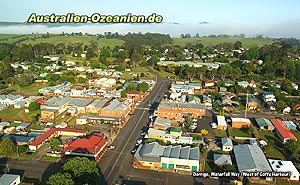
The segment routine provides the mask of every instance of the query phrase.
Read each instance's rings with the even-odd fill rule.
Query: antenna
[[[247,108],[248,104],[248,91],[247,89],[247,94],[246,103],[245,114],[245,118],[247,118],[247,110],[248,106]]]

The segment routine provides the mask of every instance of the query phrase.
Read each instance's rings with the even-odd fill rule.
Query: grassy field
[[[105,46],[109,46],[112,48],[116,46],[121,46],[124,42],[123,40],[117,39],[113,39],[99,38],[98,40],[97,36],[85,36],[87,35],[79,36],[70,36],[52,35],[51,34],[49,38],[42,38],[41,35],[9,35],[1,34],[0,37],[0,44],[1,42],[10,43],[14,43],[18,41],[23,40],[18,44],[32,44],[32,45],[40,43],[51,43],[55,45],[62,43],[68,44],[69,43],[81,43],[85,45],[89,44],[92,41],[98,42],[101,47]]]
[[[35,94],[35,95],[37,94],[39,89],[49,86],[48,85],[47,83],[34,83],[29,86],[24,87],[20,87],[16,85],[14,86],[8,87],[8,90],[16,90],[11,94]]]
[[[215,130],[215,135],[218,137],[223,137],[227,138],[228,137],[226,131],[224,130],[215,129],[214,132]]]
[[[0,111],[0,117],[2,120],[3,121],[10,121],[12,122],[16,120],[21,121],[27,122],[31,122],[30,118],[32,114],[40,114],[41,111],[39,110],[34,111],[27,113],[24,112],[25,108],[17,109],[16,109],[12,106],[9,107]]]
[[[248,48],[255,47],[259,47],[266,44],[271,44],[276,41],[272,40],[274,39],[267,39],[249,38],[174,38],[173,41],[173,45],[178,45],[183,46],[187,44],[187,43],[194,44],[201,43],[206,46],[217,45],[215,44],[227,42],[232,43],[233,43],[237,41],[241,41],[242,42],[242,46]]]
[[[282,148],[283,147],[281,142],[277,136],[275,136],[275,134],[269,131],[261,130],[259,133],[262,139],[266,141],[268,142],[266,143],[270,143],[271,140],[275,141],[274,142],[274,146],[268,145],[266,150],[267,152],[266,157],[269,158],[275,158],[285,160],[285,157],[283,153]]]
[[[231,129],[231,134],[234,138],[235,136],[240,137],[249,137],[249,138],[253,136],[248,132],[242,129],[234,128]]]

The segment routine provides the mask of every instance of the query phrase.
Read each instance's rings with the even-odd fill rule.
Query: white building
[[[222,151],[224,151],[228,152],[233,150],[233,144],[231,139],[229,138],[221,138],[222,147]]]
[[[268,159],[269,162],[273,171],[276,172],[290,172],[290,176],[289,180],[298,182],[299,180],[299,176],[300,176],[299,172],[292,162],[290,161],[285,161],[273,159]]]

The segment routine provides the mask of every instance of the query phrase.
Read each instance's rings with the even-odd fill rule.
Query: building
[[[166,130],[171,127],[172,122],[171,120],[159,117],[157,117],[154,122],[153,127],[155,129],[162,130]]]
[[[9,138],[15,143],[17,143],[15,144],[19,146],[22,145],[27,145],[32,141],[34,140],[34,137],[27,136],[17,135],[4,135],[1,137],[1,141],[5,139],[5,138]]]
[[[227,128],[227,123],[224,116],[216,116],[217,118],[217,129],[224,130],[228,129]]]
[[[185,119],[192,118],[199,118],[204,115],[205,115],[206,111],[205,106],[204,104],[197,104],[181,103],[165,101],[162,101],[159,105],[157,109],[158,115],[158,117],[164,118],[177,121],[184,121]]]
[[[153,169],[158,168],[167,168],[176,170],[191,171],[199,171],[199,152],[200,152],[198,147],[192,149],[190,146],[182,147],[181,145],[175,146],[160,146],[157,142],[153,142],[149,144],[141,144],[138,148],[134,156],[136,160],[144,166],[149,167]]]
[[[132,90],[128,92],[127,91],[126,97],[127,95],[127,99],[132,100],[132,103],[136,103],[141,101],[142,100],[141,95],[142,94],[138,91],[136,90]]]
[[[30,150],[35,151],[39,148],[47,141],[56,135],[73,136],[84,136],[88,133],[87,132],[86,130],[82,130],[66,128],[52,128],[50,129],[42,135],[36,138],[33,142],[28,145]]]
[[[81,117],[77,118],[76,119],[76,124],[84,125],[85,124],[104,124],[102,123],[109,124],[121,124],[125,122],[125,118],[111,117],[100,116],[96,116],[82,115]]]
[[[86,112],[93,113],[100,113],[103,107],[109,104],[109,101],[108,100],[94,99],[90,104],[86,106]]]
[[[255,110],[259,109],[259,105],[256,100],[255,98],[248,98],[247,101],[247,109],[250,110]]]
[[[284,144],[287,140],[292,139],[293,139],[297,141],[297,139],[291,131],[285,126],[283,122],[277,119],[270,119],[270,120],[274,126],[275,127],[275,131],[277,135],[281,140]]]
[[[231,139],[229,138],[221,138],[222,150],[223,151],[227,152],[232,151],[233,147],[233,144]]]
[[[255,119],[257,124],[258,124],[259,129],[264,130],[270,130],[270,131],[274,130],[275,127],[273,125],[268,119],[264,118],[257,118]]]
[[[66,155],[81,156],[86,157],[90,157],[95,159],[98,160],[100,156],[99,157],[100,154],[104,149],[108,142],[107,141],[106,137],[99,133],[94,133],[88,137],[80,138],[78,138],[73,141],[67,141],[64,147],[63,153]]]
[[[230,155],[220,154],[214,153],[214,163],[219,166],[230,165],[232,165],[232,161]]]
[[[165,139],[165,135],[167,134],[166,131],[154,129],[153,128],[149,128],[148,131],[148,138],[150,138],[162,140],[164,141]]]
[[[273,159],[268,159],[269,162],[274,172],[290,172],[290,177],[288,179],[293,182],[298,182],[299,180],[299,176],[300,176],[299,172],[295,166],[292,162],[293,161],[285,161]]]
[[[31,124],[32,123],[22,123],[16,127],[16,130],[19,131],[26,131]]]
[[[249,128],[251,124],[250,120],[246,118],[231,118],[232,122],[232,128]]]
[[[274,94],[272,93],[274,92],[264,92],[263,94],[263,98],[264,102],[276,102],[276,98]]]
[[[252,145],[244,144],[242,145],[235,145],[233,148],[234,154],[239,172],[272,172],[272,170],[262,150],[258,145],[254,144]]]
[[[237,82],[238,85],[244,88],[247,88],[249,86],[249,82],[245,81],[240,81],[242,82]]]
[[[213,80],[205,80],[204,85],[206,87],[211,87],[215,86],[215,81]]]
[[[297,130],[297,125],[292,121],[282,121],[286,127],[290,130]]]
[[[127,117],[131,110],[130,104],[126,102],[121,102],[115,99],[115,100],[110,101],[107,105],[106,103],[101,110],[101,113],[100,111],[99,116],[108,117],[113,117],[122,119],[123,118],[125,119]]]
[[[20,175],[10,174],[3,174],[0,178],[0,185],[17,185],[21,183],[21,179]]]
[[[0,131],[3,131],[4,127],[6,127],[10,126],[10,123],[8,122],[0,122]]]
[[[182,132],[181,128],[170,128],[170,133],[172,136],[179,137],[181,136]]]

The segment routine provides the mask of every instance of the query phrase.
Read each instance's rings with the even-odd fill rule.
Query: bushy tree
[[[32,111],[40,109],[40,104],[36,102],[31,102],[29,105],[29,111]]]
[[[149,86],[146,82],[142,82],[138,87],[138,91],[145,92],[149,89]]]
[[[51,138],[50,140],[50,144],[51,148],[54,148],[60,145],[62,143],[58,140],[60,139],[55,138]]]
[[[46,184],[49,185],[74,185],[75,183],[70,173],[57,173],[51,176],[50,177]]]
[[[293,139],[289,139],[284,145],[283,147],[284,151],[286,151],[288,155],[290,155],[294,153],[297,149],[297,141]]]
[[[3,139],[0,143],[0,154],[2,154],[6,156],[10,156],[11,155],[16,151],[16,147],[12,140],[10,138],[7,138]]]

